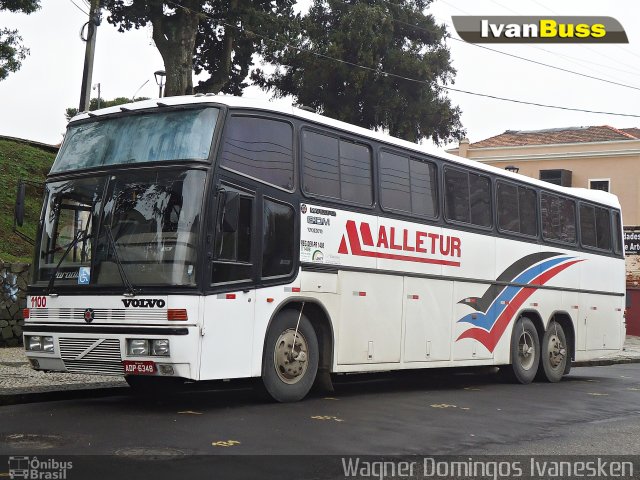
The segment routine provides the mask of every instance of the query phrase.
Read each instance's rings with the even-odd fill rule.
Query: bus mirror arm
[[[25,183],[21,179],[18,183],[17,190],[16,200],[14,212],[14,229],[16,225],[17,226],[22,227],[24,222],[25,202]]]

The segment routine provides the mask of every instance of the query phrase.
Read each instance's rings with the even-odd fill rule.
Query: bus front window
[[[175,172],[135,174],[124,175],[113,180],[110,185],[111,195],[105,206],[104,218],[96,254],[96,282],[100,285],[122,284],[122,279],[117,266],[118,258],[128,278],[134,286],[155,284],[174,285],[195,285],[196,278],[197,240],[206,174],[202,171],[188,171],[179,174]],[[109,241],[106,231],[109,227],[114,241]]]

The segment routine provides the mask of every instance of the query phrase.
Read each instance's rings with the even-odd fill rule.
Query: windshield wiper
[[[105,228],[110,245],[113,249],[114,255],[120,276],[122,281],[126,288],[124,295],[127,296],[135,296],[136,292],[125,271],[121,261],[118,254],[115,240],[114,240],[111,228],[109,225],[105,225]]]
[[[48,284],[47,289],[47,295],[51,295],[56,276],[61,265],[64,260],[70,251],[82,240],[87,240],[90,236],[87,231],[81,230],[76,234],[73,240],[69,243],[65,251],[61,257],[53,271]]]

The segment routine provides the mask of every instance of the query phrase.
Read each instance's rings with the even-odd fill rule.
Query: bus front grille
[[[120,347],[120,341],[116,339],[74,338],[59,338],[59,344],[61,357],[68,371],[74,373],[108,375],[124,375],[124,370],[122,362]]]

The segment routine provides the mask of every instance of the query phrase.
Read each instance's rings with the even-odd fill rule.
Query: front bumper
[[[38,351],[25,351],[33,369],[81,374],[123,376],[125,373],[123,361],[127,360],[136,361],[153,361],[156,365],[155,373],[146,375],[182,377],[188,379],[197,380],[197,358],[199,330],[196,326],[175,328],[176,327],[135,327],[114,333],[115,329],[90,327],[88,331],[66,325],[46,326],[27,325],[25,329],[25,335],[45,335],[54,337],[54,351],[50,353]],[[126,351],[126,338],[139,338],[152,339],[169,338],[171,352],[170,356],[127,356]],[[157,368],[161,365],[171,366],[172,368]]]

